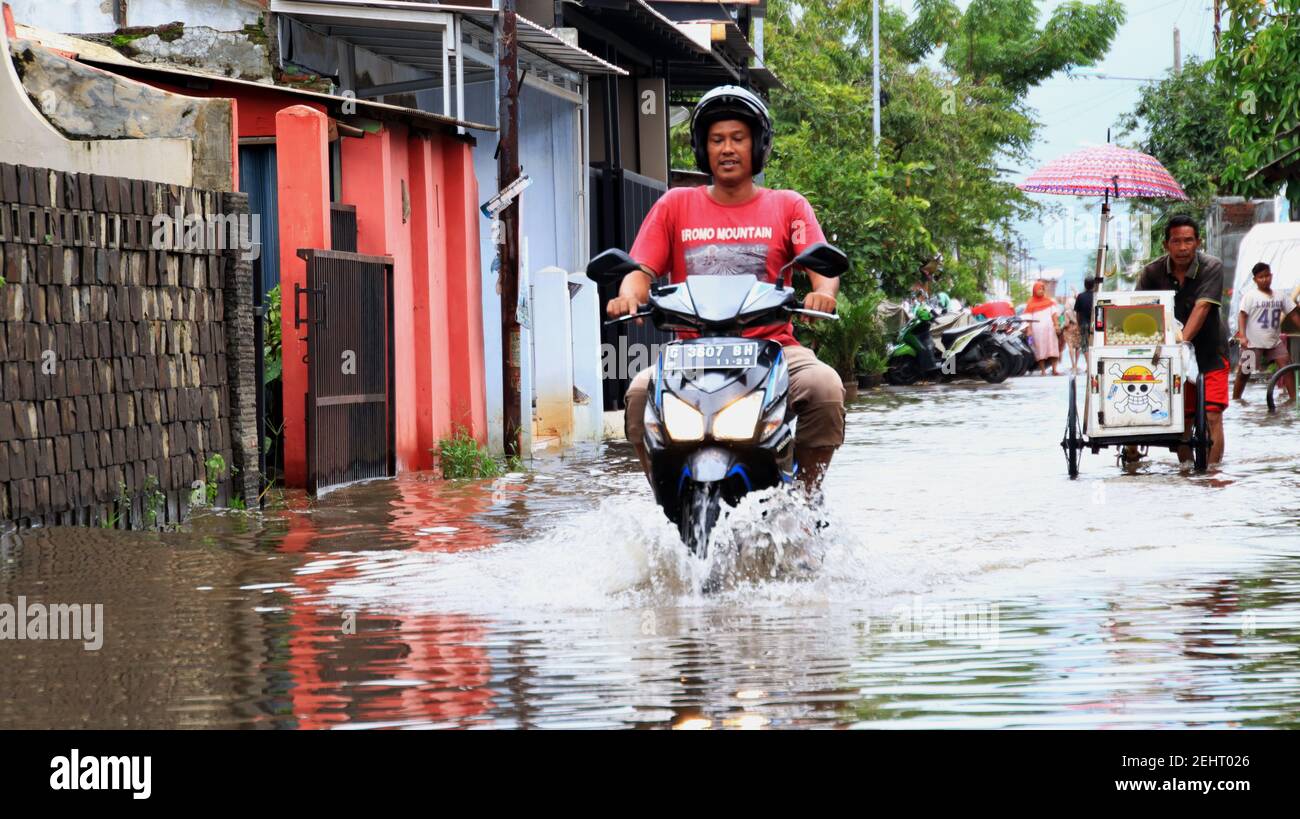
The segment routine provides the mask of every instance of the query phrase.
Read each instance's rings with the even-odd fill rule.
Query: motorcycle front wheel
[[[679,522],[679,533],[683,542],[694,555],[703,558],[707,555],[709,537],[720,515],[722,499],[720,482],[700,483],[688,481],[684,487],[681,502]]]
[[[919,364],[915,357],[909,356],[899,356],[895,361],[891,362],[885,376],[886,380],[893,385],[906,386],[915,383],[920,377],[921,373]]]

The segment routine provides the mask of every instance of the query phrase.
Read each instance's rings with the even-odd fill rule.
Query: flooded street
[[[703,571],[658,511],[626,445],[590,447],[495,483],[459,485],[416,476],[358,485],[259,515],[224,512],[199,516],[184,531],[146,535],[104,530],[46,529],[5,536],[0,554],[0,601],[104,604],[103,647],[89,652],[78,642],[0,640],[0,727],[247,727],[251,728],[482,727],[1275,727],[1300,722],[1300,420],[1293,414],[1268,417],[1258,384],[1228,412],[1225,468],[1204,476],[1180,475],[1174,455],[1157,451],[1136,475],[1121,475],[1111,450],[1084,454],[1081,477],[1070,482],[1058,443],[1064,425],[1066,378],[1025,377],[1000,384],[867,391],[849,407],[848,439],[826,482],[831,525],[815,537],[807,511],[781,504],[764,520],[755,504],[736,510],[720,533],[719,560],[733,541],[748,544],[720,594],[700,594]]]

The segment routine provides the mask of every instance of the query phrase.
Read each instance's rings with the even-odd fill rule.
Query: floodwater
[[[1158,452],[1134,475],[1121,474],[1110,451],[1084,455],[1081,478],[1070,482],[1058,444],[1064,424],[1066,379],[1034,376],[995,385],[927,386],[866,392],[850,406],[848,439],[826,484],[831,525],[816,535],[808,511],[781,498],[735,510],[714,543],[725,583],[715,595],[698,591],[710,568],[687,556],[652,501],[625,445],[587,448],[494,483],[454,485],[417,476],[357,485],[264,514],[209,513],[180,531],[156,534],[55,528],[5,536],[0,543],[0,602],[103,603],[103,645],[95,652],[74,641],[0,640],[0,727],[498,728],[1063,727],[1278,727],[1300,722],[1300,416],[1268,416],[1257,384],[1227,413],[1227,458],[1221,471],[1201,477],[1180,472],[1172,453]]]

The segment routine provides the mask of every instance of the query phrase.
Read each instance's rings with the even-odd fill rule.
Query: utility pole
[[[499,248],[499,280],[502,348],[504,449],[506,454],[522,457],[521,446],[522,411],[521,380],[522,355],[518,317],[519,275],[519,214],[521,195],[517,195],[500,213],[502,243]],[[502,0],[495,25],[498,56],[498,110],[499,132],[498,159],[498,184],[502,191],[519,178],[518,111],[519,90],[516,0]]]
[[[1215,0],[1214,5],[1214,50],[1217,57],[1219,51],[1221,28],[1221,0]]]
[[[1179,29],[1175,26],[1173,30],[1174,54],[1174,74],[1178,76],[1181,72],[1181,63],[1180,34]]]
[[[879,157],[879,145],[881,137],[880,116],[881,97],[880,90],[879,11],[879,0],[873,0],[872,33],[873,79],[873,144],[876,156]]]

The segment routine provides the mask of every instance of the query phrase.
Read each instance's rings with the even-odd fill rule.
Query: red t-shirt
[[[811,244],[826,240],[809,202],[795,191],[758,188],[754,197],[741,205],[726,205],[716,202],[708,193],[706,186],[671,189],[655,203],[642,225],[630,254],[633,259],[661,275],[669,271],[673,283],[681,282],[689,275],[755,275],[759,280],[775,283],[780,269]],[[797,345],[790,322],[784,325],[745,329],[743,336],[776,340],[783,345]]]

